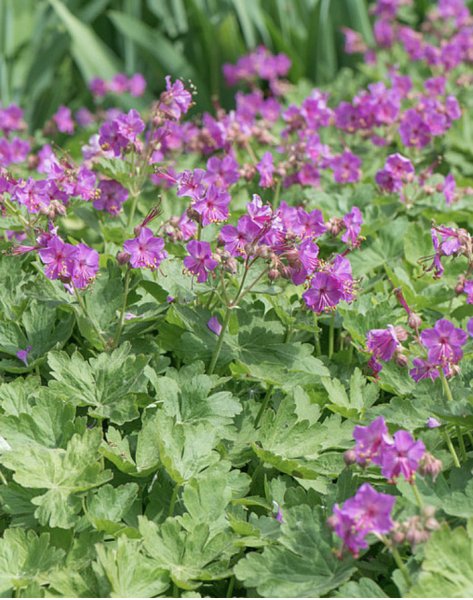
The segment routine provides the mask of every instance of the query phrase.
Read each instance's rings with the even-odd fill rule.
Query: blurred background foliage
[[[225,88],[221,69],[223,62],[234,62],[243,54],[259,44],[264,44],[274,52],[285,52],[292,60],[290,79],[294,81],[305,78],[319,85],[331,81],[342,66],[354,66],[354,57],[343,54],[343,36],[339,28],[346,26],[358,30],[369,44],[373,41],[367,0],[0,0],[0,101],[4,105],[17,101],[24,109],[32,128],[38,127],[63,103],[75,108],[91,103],[86,84],[95,75],[109,80],[116,72],[132,73],[141,72],[148,81],[149,91],[143,102],[162,90],[165,74],[191,80],[197,88],[196,100],[199,111],[212,108],[212,98],[218,97],[223,106],[231,105],[232,91]],[[431,0],[416,0],[420,14]]]

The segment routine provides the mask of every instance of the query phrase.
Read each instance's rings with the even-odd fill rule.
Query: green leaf
[[[13,596],[13,592],[17,592],[32,584],[45,585],[50,581],[49,577],[53,570],[61,565],[64,555],[63,551],[50,546],[50,537],[49,533],[43,533],[39,536],[34,532],[21,529],[9,529],[4,532],[3,537],[0,541],[0,594],[4,597]]]
[[[235,566],[235,575],[249,588],[255,588],[260,595],[266,597],[319,597],[324,596],[350,578],[351,574],[355,571],[352,560],[348,559],[341,561],[334,556],[332,540],[325,522],[325,518],[318,509],[311,509],[307,504],[284,510],[284,522],[281,527],[282,534],[277,545],[265,548],[261,554],[250,553]]]
[[[216,432],[203,424],[193,425],[178,422],[161,411],[156,421],[156,428],[161,462],[172,479],[180,485],[219,460],[219,455],[213,450],[217,442]]]
[[[473,567],[471,559],[473,552],[472,540],[462,526],[452,530],[447,525],[443,525],[441,529],[433,533],[430,539],[424,547],[424,559],[419,576],[413,587],[409,589],[408,597],[424,597],[467,598],[473,596]]]
[[[47,492],[37,496],[31,501],[38,507],[34,514],[42,524],[48,524],[52,527],[69,528],[76,524],[76,516],[81,507],[80,499],[75,495],[101,485],[113,477],[110,471],[103,471],[99,461],[98,449],[101,442],[100,432],[95,429],[86,431],[83,436],[74,435],[65,449],[51,449],[36,445],[13,447],[11,451],[0,455],[0,460],[3,465],[14,472],[14,481],[27,488],[47,490]]]
[[[139,417],[136,401],[136,394],[146,390],[146,378],[144,374],[144,369],[149,359],[142,355],[131,355],[131,346],[127,341],[111,353],[103,353],[86,361],[77,351],[70,357],[64,352],[51,352],[48,359],[49,364],[52,370],[51,375],[56,379],[49,384],[51,389],[67,398],[73,403],[79,406],[90,406],[89,412],[93,417],[108,418],[114,423],[121,424]]]
[[[116,536],[126,526],[122,521],[131,508],[138,494],[138,485],[134,483],[128,483],[115,488],[109,484],[100,487],[95,493],[90,492],[88,497],[86,515],[89,520],[96,529]]]
[[[358,582],[352,581],[345,584],[336,592],[335,597],[346,598],[381,598],[388,597],[382,589],[373,580],[363,577]]]
[[[195,526],[190,532],[183,529],[176,518],[169,518],[160,526],[144,518],[140,518],[139,525],[146,551],[154,560],[157,566],[168,571],[174,583],[183,589],[190,590],[198,588],[201,581],[212,581],[226,578],[230,575],[229,564],[229,557],[238,550],[233,543],[233,535],[222,531],[212,535],[207,524],[202,523]]]
[[[262,424],[259,443],[252,445],[255,452],[263,462],[268,463],[283,472],[298,478],[314,479],[335,467],[334,477],[343,469],[343,461],[341,455],[333,461],[331,466],[325,463],[323,452],[328,449],[349,447],[352,438],[351,434],[352,426],[348,420],[343,424],[338,416],[329,417],[322,423],[318,422],[311,424],[306,420],[299,421],[296,415],[294,403],[288,397],[281,402],[276,413],[272,415],[268,412]]]
[[[346,418],[351,418],[356,419],[358,416],[363,415],[364,411],[375,403],[380,391],[375,384],[369,384],[363,376],[360,369],[356,368],[353,373],[350,379],[350,395],[348,395],[343,384],[337,379],[333,379],[326,377],[322,377],[322,382],[328,394],[331,403],[330,410],[339,414]]]
[[[124,537],[119,537],[114,544],[105,545],[101,544],[96,546],[97,556],[97,561],[94,565],[94,569],[99,577],[106,577],[106,584],[102,584],[102,595],[106,597],[131,598],[135,597],[146,598],[154,597],[163,594],[169,586],[169,575],[153,560],[144,555],[141,551],[141,543]]]
[[[157,400],[162,402],[164,410],[168,415],[175,417],[177,422],[194,424],[207,423],[213,428],[220,430],[224,429],[233,422],[234,417],[242,411],[241,403],[228,391],[211,392],[219,383],[218,378],[204,375],[205,365],[199,361],[178,371],[174,369],[168,370],[166,376],[157,378],[154,383],[156,391]]]
[[[90,27],[76,18],[60,0],[48,0],[54,9],[66,28],[71,38],[72,43],[71,48],[72,55],[77,63],[81,71],[84,78],[87,82],[96,76],[101,77],[107,80],[111,79],[116,72],[120,70],[116,59],[110,50],[96,35]]]

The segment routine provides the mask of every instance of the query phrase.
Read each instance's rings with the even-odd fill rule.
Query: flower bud
[[[427,530],[432,531],[439,529],[440,525],[436,518],[430,517],[432,518],[428,518],[425,522],[425,526]]]
[[[343,454],[345,464],[348,466],[355,464],[357,462],[357,458],[356,453],[354,449],[350,449],[346,451],[345,450],[344,456]]]
[[[422,325],[422,321],[421,317],[417,314],[413,312],[412,311],[409,315],[408,320],[408,326],[412,329],[417,330]]]
[[[405,533],[401,530],[396,530],[392,533],[391,538],[392,541],[395,545],[399,545],[405,542]]]
[[[397,365],[403,368],[407,366],[408,364],[408,358],[400,351],[396,351],[395,354],[395,361]]]
[[[272,281],[276,280],[280,275],[278,269],[273,268],[275,269],[270,269],[268,273],[268,278]]]
[[[436,458],[431,454],[426,451],[419,465],[419,473],[422,475],[430,475],[434,481],[442,469],[442,461]]]
[[[124,265],[128,263],[131,257],[132,256],[128,253],[124,251],[120,251],[122,252],[118,252],[116,256],[117,260],[117,261],[120,265]]]

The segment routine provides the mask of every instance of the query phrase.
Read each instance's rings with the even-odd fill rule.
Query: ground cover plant
[[[28,597],[286,596],[307,597],[467,597],[472,595],[473,441],[473,241],[469,232],[473,194],[471,94],[473,51],[473,19],[462,0],[439,0],[419,23],[409,0],[378,0],[373,9],[375,44],[369,46],[355,31],[345,30],[347,52],[363,56],[359,75],[343,71],[328,90],[287,83],[290,58],[260,47],[224,68],[224,76],[235,93],[235,108],[190,115],[196,91],[191,81],[166,77],[161,95],[144,110],[135,107],[148,85],[141,73],[89,81],[95,109],[61,107],[40,130],[30,131],[18,105],[0,107],[1,274],[0,315],[0,503],[1,509],[0,594]]]

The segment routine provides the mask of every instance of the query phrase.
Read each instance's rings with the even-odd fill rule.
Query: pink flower
[[[148,268],[152,270],[157,269],[163,260],[167,257],[167,253],[164,249],[164,240],[161,238],[154,237],[153,233],[148,227],[141,227],[139,234],[136,238],[125,241],[123,246],[125,251],[130,255],[130,263],[133,268]]]
[[[408,431],[400,430],[394,434],[393,440],[388,440],[381,453],[381,460],[382,474],[390,480],[394,480],[401,475],[408,481],[412,481],[416,472],[420,462],[425,453],[425,444],[420,440],[416,442],[412,436]]]
[[[218,336],[219,336],[222,330],[222,326],[216,316],[214,316],[209,319],[207,326],[209,330],[216,334]]]
[[[99,268],[99,255],[97,251],[87,246],[86,244],[81,243],[76,246],[77,251],[74,260],[72,276],[72,282],[76,288],[81,289],[87,287],[95,277]]]
[[[57,236],[52,236],[45,247],[39,250],[39,255],[43,263],[46,264],[45,273],[48,278],[53,280],[58,279],[64,282],[69,282],[73,274],[75,261],[77,254],[77,248],[70,244],[65,243]]]
[[[216,260],[212,258],[210,243],[202,241],[192,240],[186,246],[190,256],[185,257],[183,262],[186,269],[192,274],[197,276],[197,281],[200,283],[207,281],[209,272],[215,270],[218,264]]]
[[[457,363],[463,356],[462,346],[467,342],[467,334],[462,329],[454,327],[453,323],[444,318],[436,322],[434,328],[424,330],[421,334],[421,340],[423,344],[428,350],[428,358],[430,363],[437,365],[444,365],[448,363]]]

